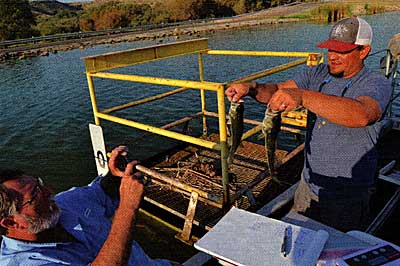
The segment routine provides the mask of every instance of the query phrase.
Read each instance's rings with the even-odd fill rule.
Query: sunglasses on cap
[[[22,208],[27,205],[32,205],[32,204],[35,200],[36,199],[38,194],[43,190],[44,184],[43,180],[39,177],[36,177],[36,185],[33,189],[31,194],[31,198],[30,199],[26,201],[21,204],[21,208]]]

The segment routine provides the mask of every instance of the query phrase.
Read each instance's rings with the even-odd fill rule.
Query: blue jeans
[[[322,190],[319,196],[312,192],[302,176],[295,194],[292,211],[302,214],[312,219],[327,225],[344,232],[352,230],[357,230],[364,231],[367,227],[370,220],[370,210],[369,206],[370,198],[370,188],[366,188],[363,190],[358,190],[357,193],[351,192],[347,193],[338,193],[335,195],[334,193],[324,194]]]

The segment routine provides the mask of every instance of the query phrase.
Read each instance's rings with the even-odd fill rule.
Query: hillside
[[[31,7],[34,15],[42,15],[53,16],[60,12],[64,11],[73,12],[77,12],[82,11],[82,7],[81,4],[70,4],[59,2],[55,0],[45,0],[43,1],[34,1],[30,2]]]

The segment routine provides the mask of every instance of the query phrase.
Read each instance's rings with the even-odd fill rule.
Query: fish
[[[227,159],[228,166],[232,164],[235,152],[240,144],[243,133],[244,127],[244,105],[243,100],[239,102],[231,102],[228,118],[227,124],[228,128],[228,149],[229,147]]]
[[[262,124],[262,133],[265,139],[265,145],[267,162],[267,166],[272,180],[280,183],[276,175],[275,162],[275,153],[277,146],[277,137],[280,130],[281,124],[281,115],[282,111],[277,111],[273,110],[268,106],[265,112],[265,115]]]

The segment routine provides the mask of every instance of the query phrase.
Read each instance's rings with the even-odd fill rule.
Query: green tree
[[[166,3],[167,8],[171,11],[172,15],[172,20],[176,20],[180,21],[187,20],[192,20],[206,18],[211,18],[216,17],[220,15],[220,7],[215,0],[168,0]]]
[[[245,0],[239,0],[239,2],[238,0],[234,6],[233,5],[233,10],[234,10],[236,14],[243,14],[247,12],[248,10],[247,1]]]
[[[54,16],[49,16],[37,17],[37,25],[35,28],[40,31],[41,35],[50,35],[62,33],[78,32],[80,30],[79,19],[78,15],[74,14],[70,12],[61,11]]]
[[[224,6],[230,8],[234,11],[235,14],[241,14],[249,12],[261,10],[270,7],[270,0],[217,0],[217,2],[220,6]]]
[[[86,7],[83,14],[80,18],[80,27],[82,31],[99,30],[141,25],[156,23],[167,22],[168,17],[166,15],[165,11],[161,11],[155,12],[149,4],[135,4],[115,1],[103,2],[96,1],[96,2]]]
[[[38,31],[34,30],[32,26],[36,25],[35,20],[30,7],[28,0],[4,0],[0,2],[0,40],[11,40],[21,38],[25,38],[33,36],[38,35]]]

